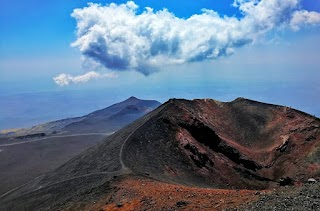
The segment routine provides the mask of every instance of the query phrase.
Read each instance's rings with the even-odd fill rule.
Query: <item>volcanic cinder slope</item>
[[[200,185],[212,187],[227,188],[263,189],[273,185],[281,178],[289,177],[295,181],[305,181],[311,177],[319,177],[320,173],[319,159],[320,141],[320,120],[313,117],[287,107],[277,106],[240,98],[227,104],[212,100],[172,100],[162,107],[160,111],[154,117],[149,119],[134,132],[124,146],[122,159],[125,165],[133,171],[142,173],[146,172],[157,179],[185,184]]]
[[[320,179],[320,120],[308,114],[283,106],[271,105],[241,98],[225,103],[208,99],[191,101],[174,99],[170,100],[155,110],[115,133],[99,144],[82,153],[44,177],[25,186],[1,198],[0,208],[7,209],[13,209],[18,206],[27,209],[83,209],[91,203],[98,201],[102,198],[117,191],[111,187],[112,182],[121,178],[134,178],[142,175],[160,183],[197,187],[233,189],[265,189],[277,187],[279,179],[288,177],[297,183],[307,181],[309,177]],[[147,186],[144,191],[149,191]],[[109,199],[108,203],[113,201]]]
[[[135,120],[161,105],[158,101],[152,100],[143,100],[131,97],[126,100],[81,117],[72,118],[59,120],[38,125],[28,129],[23,129],[17,130],[9,135],[3,135],[0,139],[0,195],[5,193],[10,190],[23,184],[34,178],[49,172],[85,150],[104,140],[107,135],[119,129]],[[36,135],[41,133],[41,137]]]

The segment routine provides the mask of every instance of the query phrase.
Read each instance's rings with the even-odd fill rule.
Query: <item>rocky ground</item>
[[[320,184],[319,182],[316,184],[306,184],[299,187],[295,187],[289,186],[284,187],[266,194],[261,195],[258,201],[249,204],[238,208],[241,210],[289,210],[305,211],[310,210],[320,210]]]
[[[102,210],[106,211],[119,210],[223,210],[227,208],[235,208],[244,203],[247,203],[258,200],[260,194],[265,194],[269,191],[239,190],[215,189],[191,187],[166,183],[139,176],[125,178],[113,183],[112,187],[113,191],[100,200],[86,207],[86,210]]]
[[[87,210],[98,210],[102,211],[123,210],[197,210],[227,210],[231,211],[240,210],[306,210],[320,210],[320,183],[310,184],[300,184],[300,186],[291,186],[281,187],[277,189],[260,191],[250,190],[238,190],[216,189],[190,187],[179,185],[166,183],[139,176],[121,178],[110,187],[113,191],[100,200],[93,203],[85,208]]]

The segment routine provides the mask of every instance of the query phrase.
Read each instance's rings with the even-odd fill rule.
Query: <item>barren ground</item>
[[[156,180],[152,180],[145,177],[130,177],[112,185],[115,191],[113,193],[106,196],[98,202],[88,206],[86,209],[91,210],[103,210],[107,211],[118,210],[219,210],[227,208],[234,208],[242,204],[258,200],[260,194],[266,194],[268,191],[239,190],[214,189],[191,187],[161,182]]]
[[[104,139],[106,135],[91,135],[89,136],[80,136],[64,137],[53,137],[40,141],[0,147],[0,195],[31,180],[56,168],[83,151],[95,145]]]

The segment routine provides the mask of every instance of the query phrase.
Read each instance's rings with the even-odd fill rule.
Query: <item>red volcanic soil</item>
[[[100,200],[86,207],[85,210],[98,210],[102,211],[125,210],[200,210],[222,210],[228,208],[235,208],[243,204],[246,204],[250,202],[257,201],[260,195],[263,195],[271,191],[261,191],[261,192],[250,190],[238,190],[216,189],[198,188],[166,183],[144,177],[128,177],[113,184],[111,188],[115,190],[111,194],[107,195]]]

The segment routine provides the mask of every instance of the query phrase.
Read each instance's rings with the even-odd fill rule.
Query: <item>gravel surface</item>
[[[300,187],[287,186],[261,196],[259,200],[256,202],[248,204],[248,205],[237,208],[236,210],[257,210],[261,211],[266,210],[266,211],[273,210],[295,210],[299,211],[316,210],[320,210],[320,184],[319,182],[316,184],[307,184]]]

